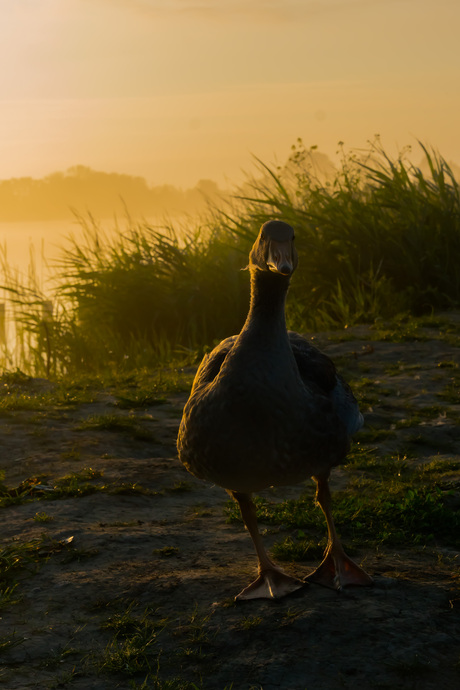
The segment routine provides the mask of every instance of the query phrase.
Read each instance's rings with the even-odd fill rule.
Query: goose
[[[188,400],[184,408],[177,439],[179,459],[191,474],[224,488],[238,503],[244,523],[253,541],[258,561],[258,577],[236,596],[236,600],[264,598],[273,599],[287,595],[313,582],[336,589],[349,585],[372,585],[372,578],[345,554],[334,525],[328,480],[331,469],[343,462],[349,449],[351,437],[364,423],[351,388],[337,373],[333,362],[298,333],[287,331],[285,317],[285,301],[291,277],[297,266],[298,258],[294,243],[294,229],[281,220],[269,220],[263,224],[249,255],[251,291],[249,312],[240,334],[225,339],[204,357],[197,371]],[[310,477],[316,482],[316,501],[326,518],[328,538],[323,560],[317,569],[303,580],[289,576],[268,556],[259,531],[252,494],[268,488],[296,484]]]

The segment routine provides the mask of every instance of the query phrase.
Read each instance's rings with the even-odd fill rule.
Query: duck
[[[285,305],[291,278],[298,265],[294,228],[283,220],[271,219],[263,224],[249,254],[250,302],[248,314],[240,333],[226,338],[204,357],[196,373],[189,398],[184,407],[177,440],[178,457],[190,474],[221,487],[238,503],[244,523],[253,542],[258,562],[258,576],[235,597],[236,601],[254,599],[277,599],[292,593],[312,582],[339,590],[345,586],[374,584],[372,578],[345,553],[334,524],[329,479],[331,469],[344,462],[350,448],[351,438],[363,425],[363,417],[350,387],[338,373],[331,359],[300,334],[286,330]],[[259,530],[253,494],[269,488],[297,484],[311,478],[316,482],[316,500],[326,519],[328,539],[323,559],[319,566],[302,580],[288,574],[269,557]]]

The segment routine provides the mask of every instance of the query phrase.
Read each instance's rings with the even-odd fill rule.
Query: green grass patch
[[[458,471],[459,464],[453,460],[447,461],[434,460],[430,464],[412,469],[404,458],[394,461],[382,459],[374,463],[365,455],[351,466],[355,469],[360,465],[369,474],[364,478],[358,478],[345,490],[335,492],[333,496],[333,515],[338,530],[347,544],[360,548],[370,544],[391,546],[440,545],[455,548],[460,547],[460,510],[449,500],[452,495],[450,485],[442,482],[447,472]],[[281,525],[290,530],[301,530],[300,535],[290,535],[275,546],[275,551],[290,560],[307,558],[311,540],[316,545],[318,537],[325,533],[325,522],[321,510],[315,505],[312,495],[305,495],[297,500],[288,500],[275,503],[259,497],[255,499],[258,519],[261,524]],[[226,509],[229,521],[241,520],[236,504],[229,503]]]
[[[99,554],[99,549],[95,548],[77,548],[70,546],[66,551],[64,556],[62,562],[66,564],[73,562],[81,562],[94,557]]]
[[[43,539],[36,539],[28,541],[13,541],[1,547],[0,548],[0,609],[7,605],[16,601],[17,577],[25,572],[31,573],[36,570],[40,552],[43,543]]]
[[[49,490],[44,493],[43,498],[52,499],[60,499],[72,497],[79,497],[91,494],[102,490],[102,486],[92,482],[101,478],[103,474],[101,471],[90,468],[85,468],[77,472],[70,473],[57,480],[52,485]]]
[[[451,458],[447,459],[443,458],[436,458],[420,466],[417,471],[419,475],[423,478],[424,476],[431,475],[435,478],[438,479],[448,476],[452,473],[460,473],[460,459]]]
[[[0,610],[4,607],[15,603],[20,599],[17,588],[20,578],[37,572],[40,562],[54,554],[67,549],[72,540],[71,538],[57,541],[42,535],[42,537],[26,541],[12,540],[0,547]]]
[[[27,638],[19,637],[14,633],[10,636],[0,636],[0,654],[3,654],[12,649],[19,646],[25,642]]]
[[[91,415],[80,423],[76,429],[83,431],[87,430],[94,431],[100,431],[121,432],[137,440],[155,441],[155,436],[151,431],[141,424],[141,421],[135,416],[123,416],[115,414],[106,414],[102,415]]]
[[[399,477],[408,467],[409,456],[405,454],[390,454],[378,455],[375,448],[369,448],[358,446],[357,450],[349,454],[344,469],[353,473],[357,470],[364,471],[366,475],[371,477],[376,474],[380,477],[384,478],[385,481],[393,477]]]
[[[149,489],[135,482],[133,483],[127,482],[123,482],[119,484],[106,485],[100,489],[113,495],[140,495],[159,496],[163,495],[163,492]]]
[[[164,397],[160,397],[147,391],[135,391],[130,394],[128,393],[117,395],[116,406],[121,409],[135,409],[139,408],[142,409],[167,403],[167,399]]]
[[[54,480],[49,479],[46,475],[31,477],[25,480],[16,488],[9,488],[0,483],[0,507],[36,500],[59,500],[69,498],[77,498],[100,492],[109,493],[113,495],[141,495],[160,496],[162,492],[151,490],[136,483],[125,482],[108,484],[102,483],[95,483],[103,477],[103,471],[85,468],[77,472],[69,474]]]
[[[445,406],[439,405],[430,405],[428,406],[422,406],[417,408],[417,415],[426,418],[430,418],[434,419],[444,414],[449,413]]]
[[[104,375],[92,375],[84,374],[59,376],[51,382],[29,376],[20,371],[6,372],[0,376],[0,412],[10,413],[18,411],[37,411],[36,424],[42,424],[44,419],[62,420],[66,414],[62,410],[72,410],[81,405],[89,405],[110,395],[115,398],[115,407],[121,410],[140,410],[155,406],[166,404],[168,395],[176,393],[189,391],[194,377],[195,368],[183,370],[172,365],[149,369],[142,367],[132,372],[109,372]]]
[[[45,524],[54,521],[54,517],[50,515],[43,511],[44,512],[37,512],[33,518],[34,521],[41,524]]]
[[[193,489],[191,482],[184,480],[180,480],[182,481],[176,481],[174,485],[167,490],[171,493],[186,493],[192,491]]]
[[[241,630],[246,630],[244,631],[252,630],[259,626],[263,623],[263,619],[261,616],[253,615],[248,615],[243,617],[239,623],[237,627]]]
[[[159,615],[155,609],[149,608],[139,611],[135,604],[131,603],[125,609],[110,616],[102,625],[102,629],[110,632],[113,636],[101,654],[95,659],[97,668],[99,672],[114,674],[131,677],[140,674],[151,674],[153,679],[158,668],[162,652],[159,640],[162,631],[168,624],[168,619]]]
[[[382,325],[378,324],[372,326],[371,340],[398,343],[422,341],[426,341],[431,337],[423,331],[416,320],[412,320],[407,323],[396,322],[393,324]]]
[[[111,641],[106,647],[98,662],[98,671],[108,673],[121,674],[125,676],[132,676],[141,673],[149,672],[156,666],[160,652],[159,650],[155,652],[156,640],[156,635],[150,635],[146,629],[140,629],[140,630],[125,638],[119,636]]]
[[[166,546],[158,549],[154,549],[152,552],[153,555],[159,556],[162,558],[168,558],[179,555],[179,548],[171,546]]]
[[[317,560],[323,555],[326,544],[326,540],[322,543],[315,542],[313,539],[306,539],[303,530],[297,530],[296,536],[287,536],[284,540],[276,542],[271,549],[271,553],[276,560],[283,561],[302,561],[312,559]]]
[[[396,438],[396,434],[393,430],[386,428],[379,428],[377,429],[369,426],[364,428],[359,431],[359,438],[361,442],[366,443],[372,443]]]
[[[460,377],[455,377],[457,378],[453,378],[447,383],[442,392],[437,393],[437,396],[441,398],[446,402],[450,404],[458,404],[460,401]]]

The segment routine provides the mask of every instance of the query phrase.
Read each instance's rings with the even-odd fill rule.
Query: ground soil
[[[223,490],[189,476],[176,457],[175,440],[186,393],[171,394],[165,403],[132,410],[116,408],[114,394],[101,390],[92,402],[74,406],[11,411],[0,414],[1,465],[7,487],[18,487],[24,480],[41,474],[40,486],[51,486],[57,478],[90,467],[104,473],[92,483],[120,489],[45,500],[38,490],[25,501],[0,509],[2,547],[46,536],[41,559],[20,575],[16,601],[0,610],[0,640],[15,640],[16,645],[6,645],[0,661],[0,683],[9,690],[64,687],[79,690],[103,690],[117,688],[202,688],[209,690],[262,688],[266,690],[335,690],[339,688],[407,688],[417,690],[453,690],[460,687],[460,576],[458,551],[409,545],[403,550],[369,548],[355,556],[375,579],[375,586],[338,592],[312,584],[290,597],[277,601],[262,600],[233,604],[233,597],[255,576],[256,563],[250,538],[240,523],[228,523],[224,509],[229,499]],[[363,405],[367,429],[394,429],[394,435],[373,442],[376,452],[397,447],[415,431],[410,427],[395,428],[395,424],[421,406],[439,405],[441,392],[451,383],[452,368],[459,360],[458,338],[445,338],[440,328],[424,329],[424,340],[397,343],[367,339],[372,333],[364,327],[351,332],[352,339],[339,342],[320,336],[315,341],[344,367],[349,378],[366,377],[375,384],[376,399]],[[139,621],[145,613],[158,623],[149,646],[139,660],[139,670],[112,660],[124,637],[114,640],[113,620],[127,610]],[[460,459],[460,432],[453,418],[439,413],[437,419],[418,423],[417,462],[436,456]],[[137,415],[149,438],[135,438],[129,430],[79,429],[82,419],[101,414]],[[303,578],[317,562],[284,564],[287,571]],[[290,530],[263,526],[268,547]],[[272,499],[299,496],[305,487],[292,487],[267,494]],[[344,486],[351,474],[339,468],[333,472],[332,489]],[[445,402],[453,416],[460,408],[454,397]],[[33,518],[41,511],[53,519],[47,523]],[[389,364],[400,370],[388,373]]]

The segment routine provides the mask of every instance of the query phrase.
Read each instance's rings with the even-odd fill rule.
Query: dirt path
[[[7,487],[17,487],[28,478],[37,477],[26,501],[0,508],[2,548],[22,545],[45,537],[9,602],[0,611],[0,683],[9,690],[28,688],[73,688],[77,690],[124,688],[310,690],[390,688],[452,690],[460,687],[460,567],[458,551],[444,548],[369,549],[357,556],[375,579],[375,587],[339,593],[313,585],[279,602],[259,601],[234,605],[233,596],[255,576],[255,558],[250,540],[240,524],[228,524],[225,512],[227,494],[188,475],[176,458],[175,437],[186,394],[171,395],[165,404],[124,409],[114,406],[117,397],[102,390],[93,401],[65,407],[49,405],[33,410],[9,410],[0,413],[1,466]],[[360,386],[367,425],[360,440],[382,453],[413,443],[417,451],[415,461],[447,456],[460,465],[458,414],[458,320],[454,318],[451,338],[439,327],[423,328],[423,340],[398,343],[366,340],[372,333],[364,328],[353,330],[355,338],[338,343],[319,337],[318,342]],[[286,563],[286,569],[300,576],[307,574],[318,562]],[[453,506],[459,510],[460,471],[450,477]],[[300,496],[304,486],[269,493],[271,500]],[[283,525],[266,530],[267,545],[290,533]],[[131,425],[103,427],[102,418],[129,417]],[[350,472],[335,471],[333,489],[349,482]],[[404,421],[431,406],[433,414],[411,424]],[[73,473],[73,482],[56,480]]]

